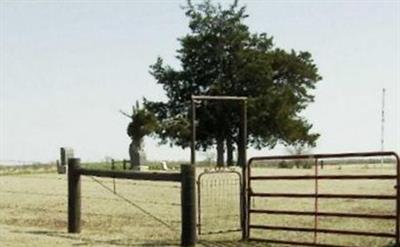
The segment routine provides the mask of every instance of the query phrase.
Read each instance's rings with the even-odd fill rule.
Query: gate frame
[[[240,153],[241,158],[238,162],[242,169],[242,194],[243,198],[247,198],[248,190],[248,178],[247,171],[248,173],[247,156],[247,101],[247,97],[243,96],[218,96],[196,95],[191,95],[191,128],[192,132],[191,149],[191,165],[195,166],[196,160],[195,150],[196,136],[196,102],[203,101],[235,101],[240,103],[241,107],[240,115],[239,138],[238,152]],[[246,199],[243,199],[242,208],[242,217],[241,221],[242,231],[242,240],[246,239],[248,235],[248,222],[249,222],[247,218],[248,204]]]
[[[250,238],[250,228],[269,230],[267,229],[278,230],[285,230],[305,232],[323,233],[342,234],[382,237],[395,237],[395,247],[400,246],[400,159],[397,153],[393,152],[355,152],[353,153],[314,154],[306,155],[261,156],[250,158],[248,162],[247,185],[249,189],[251,185],[251,180],[288,180],[315,179],[316,190],[314,194],[278,193],[254,193],[250,190],[246,197],[246,200],[249,206],[246,211],[248,221],[246,225],[248,234],[245,240],[254,241],[260,241],[281,244],[309,246],[322,246],[343,247],[338,245],[331,245],[306,242],[262,239],[254,238]],[[312,213],[317,220],[318,214],[317,198],[344,198],[367,199],[381,199],[386,200],[390,199],[395,200],[395,234],[385,233],[360,232],[336,229],[336,230],[319,229],[316,223],[313,228],[277,227],[254,225],[250,225],[250,213],[270,213],[265,210],[252,210],[249,203],[252,196],[267,197],[271,196],[299,198],[300,197],[315,198],[316,202],[316,207],[314,212],[297,211],[285,212],[280,212],[287,215],[302,215]],[[330,158],[373,157],[391,156],[395,158],[396,164],[396,175],[338,175],[322,176],[318,175],[318,159]],[[318,194],[318,180],[324,179],[352,180],[357,179],[395,179],[396,183],[395,188],[396,194],[392,196],[382,195],[366,195],[344,194]],[[278,160],[297,160],[300,159],[315,159],[315,175],[285,176],[251,176],[251,164],[255,161]],[[350,214],[340,213],[329,213],[329,216],[336,217],[349,217]],[[378,215],[358,214],[365,218],[377,218]],[[357,215],[353,214],[354,218]]]
[[[240,229],[237,229],[237,231],[243,231],[243,226],[242,221],[243,217],[242,213],[244,212],[242,210],[243,206],[244,198],[242,194],[242,176],[240,172],[233,170],[206,170],[202,172],[198,175],[197,182],[197,217],[198,235],[201,235],[201,228],[202,224],[201,219],[201,180],[204,176],[212,174],[235,174],[238,176],[239,201],[239,219],[241,220],[240,225]],[[215,234],[222,233],[224,232],[207,232],[207,234]],[[228,230],[226,231],[230,231],[232,230]]]

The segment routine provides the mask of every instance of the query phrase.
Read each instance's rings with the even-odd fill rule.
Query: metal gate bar
[[[325,194],[293,193],[252,193],[251,196],[254,197],[276,197],[297,198],[320,198],[341,199],[367,199],[386,200],[390,200],[398,198],[394,195],[381,195],[359,194]]]
[[[386,179],[395,179],[398,177],[395,175],[322,175],[318,176],[308,175],[303,175],[301,176],[254,176],[250,178],[253,180],[296,180],[317,179],[334,179],[332,180],[341,179],[349,179],[353,180],[358,179],[377,179],[381,180]]]
[[[347,246],[342,245],[324,244],[317,244],[305,242],[298,242],[282,240],[267,239],[253,238],[250,240],[260,242],[264,242],[276,244],[297,245],[295,246],[309,246],[328,247],[349,247]]]
[[[247,186],[248,191],[246,200],[248,205],[246,218],[248,221],[246,225],[247,239],[254,241],[261,241],[271,243],[295,245],[310,246],[340,247],[340,245],[317,244],[317,233],[331,234],[350,235],[367,236],[389,238],[394,238],[396,246],[399,246],[400,238],[399,218],[400,214],[400,157],[394,152],[365,152],[363,153],[349,153],[327,154],[299,155],[253,157],[248,161]],[[318,159],[331,158],[374,157],[372,156],[390,156],[395,158],[396,162],[396,175],[318,175]],[[356,199],[393,200],[396,202],[396,215],[391,215],[364,214],[333,212],[318,212],[318,198],[337,199],[349,198]],[[318,190],[318,180],[359,180],[361,179],[370,180],[386,180],[395,179],[396,183],[396,195],[359,194],[320,194]],[[314,159],[315,171],[315,175],[287,176],[251,176],[251,164],[255,161],[282,160],[298,160],[301,159]],[[333,217],[395,220],[395,233],[377,232],[368,232],[333,229],[324,229],[318,228],[318,217]],[[315,180],[315,193],[253,193],[251,187],[251,180]],[[306,211],[275,210],[266,210],[252,209],[250,203],[251,197],[270,197],[293,198],[315,198],[315,205],[314,212]],[[292,227],[261,225],[255,225],[251,224],[250,213],[257,214],[294,215],[315,216],[314,228]],[[291,241],[270,239],[250,238],[250,229],[258,229],[280,231],[314,232],[314,242],[309,242]]]
[[[326,212],[304,211],[300,211],[278,210],[259,210],[251,209],[250,212],[251,213],[273,214],[278,215],[289,215],[308,216],[312,216],[329,217],[333,217],[354,218],[364,218],[383,219],[396,219],[396,215],[376,215],[366,214],[344,213],[338,213]]]
[[[258,225],[250,225],[251,228],[256,229],[277,230],[289,231],[308,232],[314,232],[330,234],[354,235],[363,236],[383,237],[388,238],[396,237],[396,235],[395,234],[379,232],[370,232],[358,231],[342,230],[320,229],[311,228],[299,227],[284,227],[280,226]]]

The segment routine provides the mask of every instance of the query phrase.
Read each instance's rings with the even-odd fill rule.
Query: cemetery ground
[[[55,168],[36,167],[24,170],[13,168],[0,170],[0,232],[1,246],[173,246],[180,246],[180,185],[176,183],[123,180],[116,180],[116,194],[113,193],[113,179],[93,179],[89,177],[82,177],[82,234],[67,234],[67,175],[56,174]],[[341,199],[319,199],[319,211],[380,214],[393,214],[395,210],[394,202],[386,201]],[[328,180],[319,182],[319,193],[394,194],[394,181],[355,180],[351,181],[336,181]],[[339,229],[394,233],[394,220],[349,219],[320,217],[318,223],[321,228]],[[295,210],[314,211],[314,199],[264,198],[251,201],[252,208],[263,209]],[[264,181],[252,183],[253,191],[276,192],[314,193],[314,181]],[[300,227],[314,227],[314,217],[306,216],[258,215],[252,214],[251,223]],[[327,167],[320,171],[320,175],[343,174],[395,174],[394,166],[368,165],[352,165]],[[391,240],[380,238],[347,236],[327,234],[318,234],[318,240],[322,243],[330,243],[355,246],[387,246]],[[241,232],[199,236],[199,246],[222,246],[235,247],[258,246],[275,246],[262,243],[245,243],[240,241]],[[252,230],[250,236],[313,242],[314,234],[278,231],[260,231]],[[229,211],[229,207],[203,213],[205,218],[218,212],[222,215],[205,220],[203,228],[219,226],[225,228],[238,223],[238,217],[233,221],[226,220],[223,215]],[[252,168],[253,174],[276,175],[300,175],[313,174],[313,169],[302,169]]]

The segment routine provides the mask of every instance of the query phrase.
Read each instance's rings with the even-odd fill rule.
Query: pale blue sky
[[[156,61],[157,56],[163,57],[167,63],[178,66],[175,56],[179,45],[177,38],[188,32],[187,19],[180,7],[185,1],[10,1],[0,0],[0,57],[0,160],[24,160],[47,161],[58,158],[59,146],[71,146],[83,160],[100,160],[107,156],[126,159],[129,139],[125,133],[128,119],[120,114],[119,109],[130,111],[132,103],[144,96],[151,99],[163,99],[163,91],[149,74],[149,66]],[[303,113],[314,125],[314,130],[322,134],[315,152],[370,151],[380,149],[380,111],[382,86],[387,89],[386,107],[385,146],[387,150],[400,151],[400,72],[400,1],[257,1],[239,1],[247,6],[250,17],[246,21],[252,31],[265,32],[275,37],[276,45],[285,49],[306,50],[311,52],[323,78],[315,91],[316,101]],[[158,146],[154,140],[146,140],[146,151],[149,159],[188,159],[190,150],[173,149]],[[281,147],[275,150],[249,151],[249,155],[286,152]]]

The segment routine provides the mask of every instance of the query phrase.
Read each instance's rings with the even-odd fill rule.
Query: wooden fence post
[[[248,240],[249,236],[249,210],[250,206],[249,187],[249,169],[247,163],[247,144],[248,140],[247,139],[248,135],[247,130],[247,100],[243,100],[241,106],[241,110],[239,136],[239,145],[238,149],[239,153],[238,160],[239,158],[239,163],[242,168],[242,190],[241,195],[242,199],[241,206],[241,214],[242,236],[242,240]]]
[[[126,170],[126,161],[127,160],[123,159],[123,170]]]
[[[115,163],[114,159],[111,159],[111,170],[115,170]]]
[[[181,214],[181,246],[187,247],[191,246],[195,246],[196,242],[196,190],[195,183],[196,179],[195,172],[195,165],[183,164],[181,167]]]
[[[116,168],[115,163],[116,163],[114,159],[111,159],[111,170],[115,170]],[[116,182],[114,177],[113,180],[113,193],[116,194]]]
[[[72,158],[68,160],[68,233],[80,233],[81,227],[80,221],[81,217],[81,194],[80,175],[77,171],[80,166],[80,159],[76,158]]]

